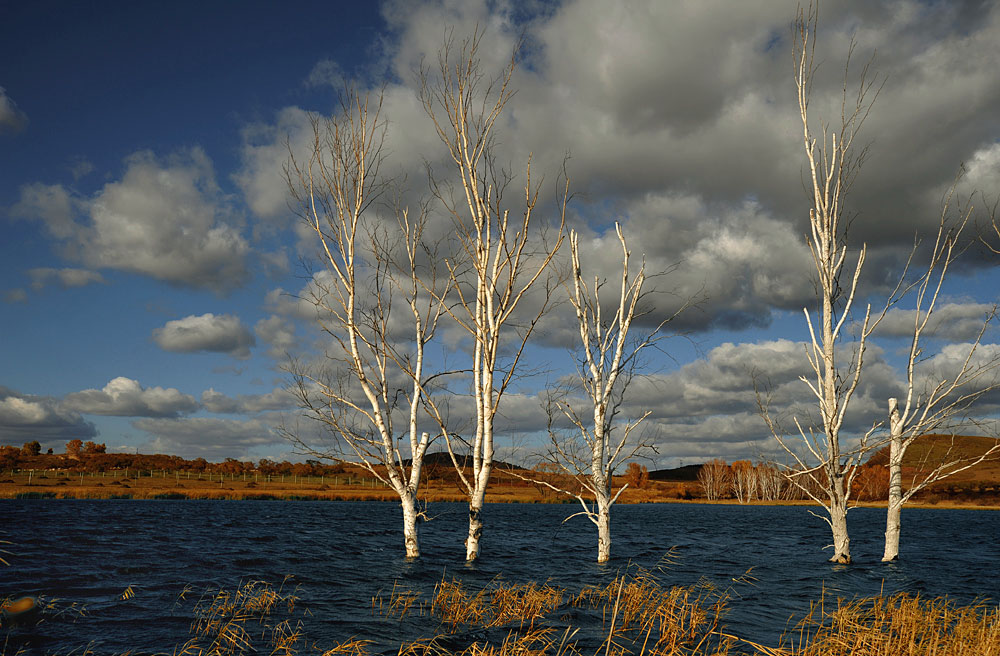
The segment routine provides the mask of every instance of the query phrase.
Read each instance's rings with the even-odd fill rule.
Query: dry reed
[[[246,582],[233,591],[220,590],[204,593],[194,606],[195,617],[190,630],[193,637],[176,654],[204,654],[208,656],[230,656],[258,651],[258,645],[262,642],[271,649],[271,654],[294,654],[294,646],[301,636],[301,624],[293,625],[286,619],[272,626],[267,622],[273,610],[282,609],[291,614],[298,598],[294,592],[286,593],[282,590],[287,579],[277,589],[267,582],[259,581]],[[255,621],[260,630],[259,634],[251,633],[248,627]],[[187,588],[181,594],[181,599],[188,592]]]
[[[944,598],[925,600],[918,595],[900,594],[848,601],[839,600],[832,611],[825,610],[823,600],[813,603],[809,612],[791,632],[785,634],[779,642],[779,648],[761,651],[770,656],[913,656],[921,655],[964,656],[1000,656],[1000,608],[980,602],[965,606],[959,606]]]
[[[493,584],[473,594],[467,592],[461,580],[441,581],[435,588],[431,612],[439,616],[443,622],[453,628],[462,625],[473,625],[491,628],[517,622],[519,626],[533,627],[535,621],[562,604],[563,591],[546,584],[539,585],[535,583],[519,584]]]
[[[757,644],[727,633],[721,624],[730,590],[720,591],[710,585],[666,587],[650,572],[631,568],[606,585],[585,588],[574,596],[547,583],[507,584],[497,580],[477,591],[471,591],[459,580],[439,582],[430,601],[423,601],[420,594],[394,585],[387,602],[378,596],[372,599],[372,612],[384,617],[432,614],[440,623],[437,636],[401,643],[396,656],[726,656],[740,654],[769,656],[1000,656],[1000,608],[981,602],[962,607],[946,599],[924,599],[917,595],[900,594],[826,604],[823,598],[811,605],[809,613],[781,637],[776,647]],[[232,656],[252,653],[286,656],[307,653],[323,656],[371,656],[375,643],[353,637],[324,651],[314,645],[306,647],[303,623],[290,616],[298,596],[261,581],[249,581],[233,591],[220,590],[205,592],[195,603],[190,639],[174,648],[172,656]],[[579,642],[579,628],[551,625],[567,608],[586,608],[600,613],[604,623],[583,647]],[[83,608],[43,599],[46,614],[82,614]],[[14,656],[15,652],[6,643],[0,646],[0,655]],[[91,646],[72,653],[93,654]],[[739,580],[753,583],[748,574]]]
[[[653,656],[667,656],[695,654],[727,654],[734,640],[721,632],[722,620],[726,610],[726,594],[717,592],[712,586],[680,587],[665,587],[647,570],[634,570],[618,577],[606,586],[584,589],[569,603],[578,607],[601,608],[607,635],[602,646],[606,654],[638,653]]]

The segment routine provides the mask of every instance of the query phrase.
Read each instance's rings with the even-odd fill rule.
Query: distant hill
[[[680,467],[657,470],[649,472],[650,479],[657,481],[688,482],[696,481],[702,464],[697,464],[693,465],[687,465]]]
[[[998,440],[994,438],[981,436],[956,436],[940,434],[929,434],[918,438],[907,450],[904,456],[903,466],[917,468],[932,464],[940,463],[946,456],[949,460],[975,458],[986,452],[997,444]],[[890,449],[888,445],[876,451],[868,460],[866,464],[888,466]],[[1000,460],[999,452],[996,460]]]
[[[424,454],[424,466],[443,466],[452,467],[453,465],[451,457],[447,451],[443,451]],[[524,468],[499,460],[493,460],[493,469],[520,470]],[[472,467],[472,457],[467,455],[458,455],[457,460],[465,467]],[[411,459],[406,459],[403,463],[407,466],[411,465]]]
[[[655,481],[686,482],[696,481],[702,465],[696,464],[673,468],[649,471],[650,479]],[[424,461],[424,467],[452,467],[452,460],[446,451],[425,454]],[[494,460],[494,470],[524,470],[525,468],[502,461]],[[471,465],[471,456],[458,456],[458,461],[467,467]],[[411,465],[410,460],[404,460],[407,466]],[[624,472],[619,471],[616,475],[620,475]]]

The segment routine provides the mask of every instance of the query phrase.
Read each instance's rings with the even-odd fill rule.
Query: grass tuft
[[[268,622],[272,612],[279,609],[289,612],[293,611],[298,598],[295,593],[284,593],[283,587],[287,579],[277,588],[264,581],[250,581],[243,584],[234,591],[221,590],[206,592],[194,605],[195,618],[190,629],[192,638],[182,646],[181,654],[204,654],[208,656],[227,656],[250,653],[258,651],[258,632],[251,633],[247,627],[260,626],[259,636],[270,638],[265,642],[273,654],[295,654],[294,648],[301,635],[301,625],[291,623],[287,618],[273,625]],[[181,594],[182,599],[191,590],[186,588]]]
[[[887,597],[878,597],[849,601],[839,600],[833,610],[825,610],[823,600],[813,603],[809,612],[792,631],[783,636],[777,649],[770,652],[776,655],[809,656],[863,656],[940,654],[950,656],[1000,656],[1000,607],[983,603],[959,606],[945,598],[925,600],[918,595],[900,593]]]

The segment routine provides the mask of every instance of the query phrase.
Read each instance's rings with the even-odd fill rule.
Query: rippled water
[[[573,506],[500,504],[487,506],[482,559],[472,567],[464,563],[465,506],[458,504],[431,504],[432,521],[421,526],[422,559],[409,563],[402,556],[400,512],[393,503],[236,501],[0,500],[0,539],[8,539],[9,567],[0,566],[0,596],[44,595],[87,606],[87,616],[52,618],[31,631],[15,628],[7,638],[34,653],[66,652],[90,645],[95,652],[168,652],[187,639],[191,607],[177,602],[183,589],[234,588],[244,581],[259,579],[279,583],[290,574],[309,616],[303,620],[309,640],[323,646],[352,637],[372,639],[385,650],[432,630],[426,617],[391,622],[371,616],[371,597],[390,591],[395,582],[426,593],[443,578],[461,578],[468,586],[482,586],[501,575],[505,581],[548,581],[571,590],[606,582],[630,564],[653,569],[673,547],[673,563],[660,578],[667,584],[689,585],[707,579],[722,587],[733,586],[727,625],[734,634],[772,645],[791,616],[800,617],[825,590],[827,598],[863,596],[906,590],[968,602],[980,598],[1000,598],[1000,512],[906,508],[903,519],[902,561],[880,564],[884,513],[874,509],[855,509],[850,516],[854,566],[838,566],[826,562],[829,529],[805,507],[756,507],[686,504],[616,506],[613,513],[613,562],[596,565],[596,536],[592,523],[582,518],[561,524]],[[734,583],[751,566],[755,585]],[[137,594],[124,602],[116,598],[131,585]]]

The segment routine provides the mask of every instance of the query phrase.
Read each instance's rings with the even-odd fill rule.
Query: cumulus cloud
[[[250,248],[241,231],[242,219],[216,184],[211,162],[201,149],[195,148],[172,155],[164,162],[148,151],[140,151],[127,158],[121,180],[106,184],[93,198],[85,198],[60,185],[33,184],[22,187],[20,200],[13,210],[14,215],[42,222],[68,258],[96,269],[111,268],[148,276],[182,287],[204,288],[223,293],[242,285],[248,278],[246,261]]]
[[[486,28],[480,52],[484,72],[499,71],[522,32],[525,36],[524,62],[512,81],[518,91],[498,125],[500,160],[516,166],[534,152],[533,170],[555,176],[566,152],[579,221],[604,226],[618,219],[626,226],[635,255],[645,253],[655,271],[679,265],[669,294],[660,295],[656,309],[664,314],[695,293],[705,298],[700,311],[687,314],[676,325],[689,329],[762,327],[770,324],[773,308],[799,308],[810,299],[812,265],[804,240],[808,211],[800,181],[805,160],[789,62],[789,26],[795,2],[699,3],[691,8],[654,1],[623,3],[610,8],[599,0],[575,0],[537,11],[515,12],[505,3],[386,3],[382,8],[392,36],[384,44],[387,85],[383,105],[391,164],[418,180],[425,162],[446,180],[451,168],[417,97],[413,70],[436,59],[444,25],[453,26],[460,39],[477,25]],[[961,161],[968,162],[967,184],[983,190],[995,187],[1000,83],[991,64],[1000,30],[1000,8],[984,5],[968,10],[946,2],[929,6],[908,0],[885,7],[851,1],[823,9],[817,54],[825,63],[815,78],[811,107],[829,121],[838,117],[843,63],[852,35],[858,39],[858,62],[878,47],[877,69],[888,77],[860,140],[878,138],[850,196],[851,243],[869,245],[866,291],[882,288],[904,261],[915,231],[934,228],[940,211],[940,189],[950,184]],[[286,158],[285,137],[297,153],[309,140],[307,109],[287,106],[270,122],[246,130],[240,184],[256,214],[271,217],[285,214],[286,192],[279,168]],[[598,272],[613,272],[614,256],[591,251]],[[319,62],[316,71],[334,70],[330,62]],[[439,216],[432,231],[449,223]]]
[[[201,398],[201,402],[206,409],[211,412],[221,414],[238,414],[241,410],[240,402],[222,393],[210,388],[202,393]]]
[[[201,315],[191,315],[181,319],[169,321],[163,326],[154,330],[152,337],[160,347],[167,351],[188,353],[201,351],[225,353],[244,360],[250,356],[250,348],[256,344],[254,336],[242,323],[239,318],[233,315],[218,315],[208,313]]]
[[[243,191],[250,209],[258,216],[272,221],[283,222],[290,219],[288,188],[283,168],[289,156],[289,149],[286,145],[286,138],[294,153],[304,154],[308,152],[312,131],[309,113],[297,107],[287,107],[279,112],[273,124],[255,123],[245,127],[242,134],[243,142],[242,150],[243,166],[234,177]]]
[[[289,292],[282,288],[276,288],[268,292],[265,297],[264,307],[275,314],[307,321],[315,321],[318,315],[318,311],[315,304],[309,300],[309,295],[314,288],[313,283],[309,282],[297,293]],[[326,276],[325,271],[318,275]]]
[[[995,306],[985,303],[944,303],[937,306],[923,334],[927,337],[942,337],[949,340],[962,341],[976,338],[982,330],[988,317],[992,314]],[[916,310],[894,309],[888,312],[878,327],[878,335],[912,338],[917,316]]]
[[[86,202],[61,185],[48,185],[40,183],[33,183],[22,187],[20,191],[20,200],[12,209],[12,216],[28,219],[41,220],[53,238],[63,242],[73,240],[80,229],[75,220],[75,215],[86,208]]]
[[[74,180],[77,181],[94,171],[95,167],[93,163],[86,159],[82,158],[75,158],[69,166],[69,170]]]
[[[34,268],[27,271],[32,280],[31,285],[34,290],[38,291],[51,284],[56,284],[64,289],[82,287],[92,283],[105,284],[107,280],[98,272],[76,268]]]
[[[196,411],[200,406],[192,396],[181,393],[177,389],[157,387],[143,388],[138,381],[123,377],[117,377],[109,382],[102,390],[90,389],[70,394],[63,400],[61,407],[78,412],[101,415],[133,417],[174,417]]]
[[[757,390],[773,418],[794,434],[794,417],[806,427],[817,419],[816,400],[799,376],[814,377],[806,360],[806,343],[780,339],[750,343],[724,343],[712,349],[704,356],[669,373],[640,376],[631,381],[619,418],[632,419],[650,411],[642,429],[647,437],[656,444],[661,458],[670,459],[708,457],[760,457],[764,452],[776,456],[778,447],[759,413]],[[871,344],[866,354],[864,376],[851,405],[844,428],[846,438],[864,431],[886,415],[886,399],[899,394],[901,381],[880,348]],[[839,348],[841,363],[851,356],[850,346]]]
[[[22,394],[4,387],[0,387],[0,442],[18,445],[26,441],[38,440],[47,446],[55,447],[71,439],[89,439],[97,436],[97,430],[93,424],[83,419],[80,413],[64,406],[55,398]]]
[[[960,393],[969,393],[978,390],[997,387],[1000,383],[1000,344],[970,342],[949,344],[942,347],[939,352],[919,363],[915,378],[917,392],[926,396],[928,391],[945,383],[956,380],[964,368],[967,373],[960,378],[966,383],[959,388]],[[993,389],[977,402],[975,411],[983,415],[995,413],[1000,409],[1000,390]]]
[[[272,315],[267,318],[259,320],[255,325],[254,332],[261,341],[269,345],[268,356],[277,359],[285,359],[297,345],[294,323],[285,318],[276,315]]]
[[[193,417],[176,419],[156,418],[144,418],[131,422],[135,428],[149,433],[154,437],[142,448],[153,452],[175,454],[187,458],[203,457],[209,460],[220,460],[226,457],[247,458],[254,449],[280,444],[283,440],[267,423],[259,419],[241,420],[214,418]]]
[[[17,133],[24,129],[28,123],[27,115],[18,108],[16,104],[7,94],[4,88],[0,86],[0,135],[7,133]]]
[[[207,410],[220,414],[255,414],[268,411],[287,410],[294,408],[297,404],[295,397],[283,388],[277,388],[266,394],[256,395],[239,395],[234,398],[210,388],[202,393],[201,399],[202,403]]]
[[[4,291],[3,298],[4,302],[9,304],[18,303],[23,303],[27,302],[27,292],[22,288],[12,288]]]

